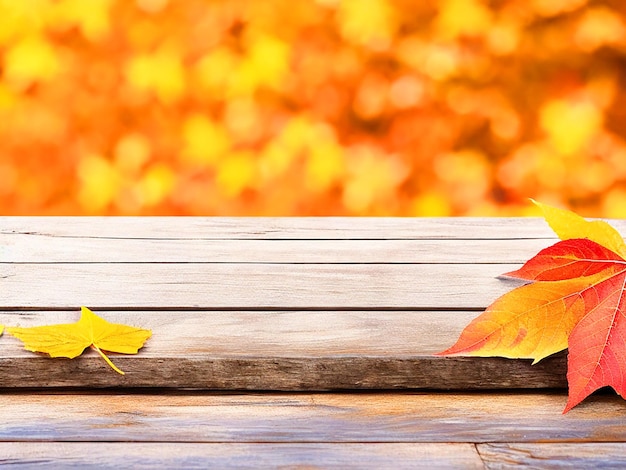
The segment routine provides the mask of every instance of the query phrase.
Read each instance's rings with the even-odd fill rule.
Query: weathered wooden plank
[[[502,273],[518,268],[519,264],[508,265],[390,264],[299,265],[295,264],[213,264],[191,263],[157,264],[90,264],[5,264],[0,267],[0,308],[39,307],[71,308],[81,305],[97,308],[117,307],[198,308],[325,308],[330,309],[347,308],[450,309],[483,308],[519,282],[495,278]]]
[[[230,357],[208,354],[190,357],[114,356],[111,360],[127,374],[117,375],[96,355],[88,354],[76,359],[52,359],[34,356],[0,357],[0,388],[54,388],[58,387],[125,388],[133,387],[244,391],[273,390],[277,391],[406,390],[462,389],[473,390],[506,389],[565,388],[565,356],[558,356],[542,361],[539,365],[531,366],[529,361],[514,361],[501,358],[444,358],[428,356],[391,357],[385,356],[366,357],[361,355],[288,357],[277,355],[273,357],[265,356]]]
[[[151,356],[184,357],[212,354],[239,357],[255,355],[262,356],[338,356],[344,354],[389,357],[433,354],[450,346],[457,338],[461,330],[480,312],[466,311],[423,311],[419,312],[401,311],[280,311],[255,312],[251,311],[95,311],[110,322],[129,324],[152,330],[153,335],[142,350],[141,355]],[[59,323],[72,323],[79,319],[81,312],[77,309],[73,311],[48,311],[0,312],[0,324],[25,327]],[[22,352],[21,342],[9,335],[3,341],[0,357],[16,356]]]
[[[222,443],[218,444],[204,443],[93,443],[38,442],[0,443],[0,465],[26,467],[35,469],[58,468],[144,468],[151,469],[168,468],[202,469],[211,468],[227,469],[294,468],[381,469],[392,464],[394,469],[415,469],[417,464],[422,468],[443,468],[483,469],[483,465],[473,444],[417,443],[321,444],[314,443],[246,444]]]
[[[478,449],[487,469],[529,468],[556,469],[570,468],[575,469],[591,469],[595,468],[610,469],[621,469],[626,468],[626,443],[621,442],[617,443],[561,443],[557,444],[545,443],[508,443],[478,444]]]
[[[229,395],[195,394],[39,394],[5,393],[0,395],[0,441],[59,441],[268,443],[289,442],[306,443],[427,442],[493,443],[498,442],[626,442],[626,406],[623,399],[613,396],[594,396],[565,415],[560,414],[566,402],[566,395],[499,393],[489,394],[295,394]]]
[[[465,217],[459,218],[445,217],[441,218],[415,217],[46,217],[6,217],[0,217],[0,234],[24,233],[71,237],[79,236],[106,237],[191,239],[195,238],[210,239],[246,238],[263,239],[419,239],[425,238],[490,239],[513,238],[555,238],[554,234],[542,218],[528,217]],[[607,219],[609,223],[622,232],[626,232],[626,219]]]
[[[397,263],[417,263],[421,264],[452,263],[460,264],[511,263],[522,263],[551,244],[553,240],[538,239],[472,240],[289,240],[211,240],[192,239],[186,240],[152,239],[118,239],[85,237],[69,238],[48,236],[19,234],[15,235],[0,235],[0,263],[188,263]]]
[[[495,358],[440,358],[431,355],[452,345],[463,328],[478,312],[378,312],[356,311],[332,312],[178,312],[154,311],[150,312],[98,312],[109,321],[139,326],[153,330],[153,336],[137,356],[112,355],[113,361],[127,373],[124,377],[114,373],[95,352],[88,350],[82,357],[71,360],[47,358],[24,351],[21,341],[7,335],[0,350],[0,387],[168,387],[228,390],[285,390],[289,391],[355,389],[483,389],[565,387],[565,357],[560,355],[531,366],[530,361]],[[0,312],[0,324],[26,326],[75,322],[79,316],[78,312],[53,312]]]
[[[333,217],[0,217],[0,234],[29,234],[68,237],[118,238],[213,239],[364,239],[440,239],[445,238],[472,239],[527,238],[555,238],[554,234],[541,218],[453,218]],[[619,229],[626,228],[625,222],[611,221]]]

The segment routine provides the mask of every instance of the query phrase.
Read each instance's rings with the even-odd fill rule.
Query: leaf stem
[[[113,364],[106,354],[96,346],[92,344],[91,347],[92,349],[96,350],[112,369],[122,375],[125,375],[125,373]]]

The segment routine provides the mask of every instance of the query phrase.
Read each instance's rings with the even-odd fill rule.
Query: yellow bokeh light
[[[50,21],[58,28],[68,28],[74,26],[78,26],[82,33],[88,40],[97,41],[103,38],[110,31],[110,9],[114,0],[91,0],[87,1],[81,0],[61,0],[53,4],[54,8],[50,12]]]
[[[335,142],[331,140],[327,140],[312,145],[306,162],[305,177],[304,182],[305,188],[313,193],[319,193],[327,190],[333,185],[339,183],[342,179],[346,170],[345,165],[345,158],[343,154],[343,148]]]
[[[184,161],[198,165],[211,165],[216,163],[220,157],[224,155],[230,147],[230,137],[223,127],[201,114],[193,114],[186,118],[183,124],[183,140],[185,145],[182,154]]]
[[[237,63],[235,55],[226,47],[218,47],[205,55],[195,64],[194,71],[197,74],[199,83],[202,85],[203,91],[210,93],[215,97],[223,97],[229,80],[232,75]]]
[[[80,185],[78,197],[82,207],[86,213],[96,213],[107,209],[117,195],[121,182],[120,176],[109,160],[99,155],[87,155],[80,160],[78,168],[78,176]]]
[[[169,166],[161,163],[158,163],[151,166],[145,173],[139,183],[139,190],[142,203],[147,206],[153,206],[161,203],[164,199],[170,195],[176,183],[176,179],[175,175]]]
[[[19,42],[9,49],[5,56],[4,63],[4,75],[6,83],[18,89],[25,88],[34,82],[50,80],[57,76],[61,69],[61,62],[55,49],[41,37],[35,36],[30,36]]]
[[[114,152],[115,158],[115,165],[121,172],[130,174],[138,172],[145,163],[149,161],[151,152],[151,148],[149,140],[144,136],[138,133],[132,133],[124,136],[117,142]]]
[[[541,110],[540,122],[542,127],[546,132],[552,144],[557,151],[565,155],[574,153],[583,149],[602,126],[602,113],[594,104],[587,101],[576,101],[554,100],[545,104]]]
[[[423,59],[421,66],[421,71],[434,80],[441,81],[449,78],[457,72],[458,68],[458,55],[456,50],[452,47],[440,45],[434,45],[426,50]]]
[[[248,57],[249,63],[259,83],[272,88],[283,81],[289,69],[290,51],[289,45],[275,37],[265,34],[258,34],[251,33],[247,39],[248,47]]]
[[[303,148],[314,137],[314,125],[306,116],[296,116],[287,123],[282,130],[277,139],[280,143],[292,151],[296,151]]]
[[[185,72],[180,56],[173,48],[165,47],[152,54],[146,54],[135,56],[128,64],[126,70],[126,75],[130,84],[140,90],[152,92],[165,104],[170,104],[180,99],[185,90],[186,82]]]
[[[407,167],[394,156],[386,155],[381,155],[380,150],[367,146],[361,146],[350,150],[350,155],[348,156],[347,179],[344,189],[342,199],[343,203],[347,209],[357,214],[363,213],[377,204],[384,204],[393,194],[394,189],[408,176]]]
[[[348,40],[356,43],[365,45],[374,49],[384,49],[389,46],[397,25],[397,21],[395,12],[391,4],[383,0],[369,0],[366,2],[359,0],[342,0],[338,6],[338,18],[340,25],[340,29],[344,37]]]
[[[289,65],[289,48],[287,44],[266,34],[251,32],[247,37],[247,54],[238,62],[234,73],[229,74],[228,81],[228,97],[248,96],[254,93],[261,87],[268,87],[273,88],[282,83],[288,71]]]
[[[543,151],[538,154],[534,163],[538,180],[546,189],[554,191],[562,191],[565,187],[568,181],[569,168],[573,162],[561,156],[551,153]]]
[[[35,35],[39,33],[46,24],[48,15],[51,8],[51,0],[23,0],[19,1],[9,0],[0,0],[0,44],[9,44],[13,41],[19,40],[23,35]]]
[[[218,170],[216,178],[217,185],[221,192],[230,197],[239,195],[244,189],[253,187],[256,179],[255,160],[254,155],[249,152],[236,152],[224,158]]]
[[[491,12],[480,0],[446,0],[441,3],[440,10],[435,23],[439,36],[444,39],[451,39],[465,35],[472,36],[485,34],[489,30],[492,21]]]
[[[411,203],[410,215],[423,217],[442,216],[450,215],[453,211],[448,198],[445,194],[438,192],[430,191],[416,197]]]
[[[6,86],[0,83],[0,111],[5,110],[12,109],[17,103],[17,96]]]

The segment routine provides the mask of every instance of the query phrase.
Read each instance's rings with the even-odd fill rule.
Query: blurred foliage
[[[6,214],[337,215],[516,215],[529,213],[528,197],[574,209],[584,215],[626,217],[626,3],[622,1],[550,0],[443,0],[436,2],[383,0],[0,0],[0,212]]]

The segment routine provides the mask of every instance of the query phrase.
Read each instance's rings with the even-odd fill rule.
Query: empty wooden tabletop
[[[387,468],[513,468],[519,465],[546,468],[623,467],[626,463],[626,403],[610,391],[590,398],[566,415],[561,414],[566,401],[565,352],[532,365],[524,360],[433,356],[453,343],[465,325],[495,299],[520,283],[499,278],[557,239],[541,219],[435,218],[198,218],[0,217],[0,325],[24,327],[77,321],[83,304],[110,321],[151,329],[154,335],[137,355],[109,355],[127,375],[118,375],[92,350],[75,359],[55,359],[25,351],[20,341],[6,333],[0,340],[0,464],[31,467],[236,468],[282,467]],[[617,230],[626,231],[624,221],[613,221]]]

